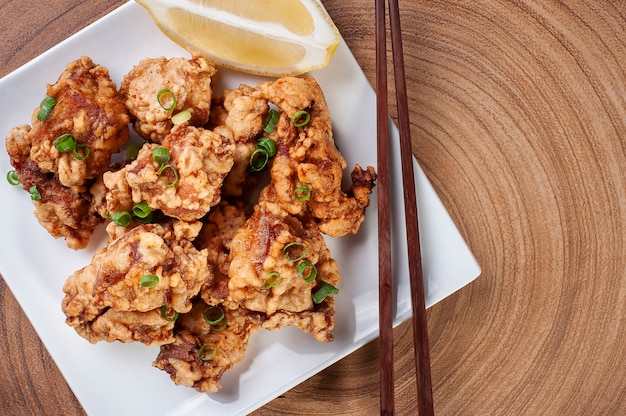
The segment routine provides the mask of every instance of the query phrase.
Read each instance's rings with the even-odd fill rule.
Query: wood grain
[[[609,415],[626,414],[626,202],[626,1],[597,0],[530,0],[520,1],[400,0],[414,153],[483,268],[478,280],[428,310],[435,411],[439,415]],[[83,412],[3,281],[0,285],[0,336],[0,400],[3,414],[79,415]],[[378,413],[378,343],[373,342],[256,411],[253,415],[357,415]],[[0,7],[1,47],[0,72],[3,76],[122,2],[101,0],[79,3],[51,0],[44,9],[33,0],[3,2]],[[328,0],[323,1],[371,83],[374,79],[374,1]],[[395,329],[397,414],[416,415],[411,326],[406,323]]]

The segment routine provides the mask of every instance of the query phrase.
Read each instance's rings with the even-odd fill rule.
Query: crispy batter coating
[[[174,321],[164,319],[160,308],[149,312],[131,311],[119,311],[115,309],[108,309],[91,321],[85,322],[75,328],[76,332],[91,343],[96,343],[100,341],[129,343],[134,342],[140,342],[148,346],[161,345],[174,342],[173,330],[174,326]]]
[[[235,144],[234,159],[234,165],[224,183],[223,190],[225,196],[238,197],[244,194],[245,190],[255,183],[254,178],[249,175],[248,169],[250,157],[256,146],[256,141],[263,132],[264,120],[270,108],[266,99],[259,97],[255,88],[242,84],[237,89],[227,90],[222,96],[214,97],[214,102],[209,124],[213,130],[225,136],[232,138]]]
[[[342,189],[342,176],[347,163],[334,144],[330,115],[322,90],[312,77],[299,78],[287,77],[276,81],[263,83],[258,86],[260,93],[283,111],[276,132],[272,135],[276,140],[278,150],[271,169],[271,186],[265,192],[266,199],[280,204],[282,208],[294,215],[298,215],[303,221],[319,228],[323,233],[335,237],[356,233],[365,217],[365,210],[369,204],[369,196],[376,180],[376,176],[373,166],[364,171],[357,164],[352,174],[353,185],[346,193]],[[307,110],[311,117],[309,123],[302,127],[294,127],[290,119],[300,110]],[[306,185],[310,190],[311,196],[304,204],[296,199],[294,195],[295,188]]]
[[[200,293],[205,302],[212,305],[221,303],[229,296],[228,281],[228,275],[231,261],[230,248],[231,242],[236,232],[247,220],[246,208],[223,201],[213,209],[206,218],[202,229],[194,244],[200,249],[208,250],[208,263],[213,270],[213,278],[204,283]]]
[[[185,313],[191,309],[191,299],[197,295],[202,285],[211,275],[207,260],[207,252],[197,250],[190,241],[200,231],[201,223],[167,222],[163,224],[148,224],[140,225],[124,233],[114,226],[110,232],[114,238],[102,249],[95,254],[90,265],[76,272],[68,278],[63,287],[65,295],[62,304],[62,308],[67,317],[66,322],[82,335],[87,334],[91,343],[101,339],[110,341],[114,334],[126,334],[130,339],[123,338],[118,340],[124,342],[149,339],[151,343],[171,342],[171,333],[162,334],[162,339],[155,340],[152,335],[144,337],[122,329],[136,324],[135,331],[142,327],[153,332],[152,317],[143,314],[160,308],[164,305],[176,312]],[[140,284],[142,277],[148,275],[158,276],[158,284],[153,287],[145,287]],[[140,314],[124,315],[110,313],[102,319],[107,323],[96,321],[105,313],[112,310],[119,312],[140,312]],[[121,328],[111,329],[117,319]]]
[[[180,317],[174,343],[161,346],[159,354],[152,365],[167,372],[175,384],[192,387],[201,392],[217,392],[221,387],[220,381],[225,371],[243,359],[248,343],[250,335],[258,328],[259,319],[257,315],[241,308],[231,310],[223,307],[227,327],[221,331],[216,331],[203,318],[204,312],[209,306],[201,300],[197,300],[191,312]],[[202,360],[199,354],[203,345],[207,345],[203,353],[215,350],[215,356]]]
[[[44,121],[37,120],[38,108],[33,112],[32,125],[20,125],[11,130],[6,138],[6,149],[26,191],[35,185],[42,198],[34,203],[36,217],[54,238],[64,237],[69,248],[78,249],[86,247],[95,228],[102,220],[91,205],[92,196],[88,189],[109,167],[111,158],[129,138],[128,125],[129,117],[106,68],[95,64],[88,56],[69,63],[54,85],[48,85],[47,96],[55,98],[56,104]],[[85,160],[79,160],[70,152],[59,152],[54,145],[55,140],[64,133],[73,135],[77,144],[89,148],[89,153]]]
[[[116,86],[110,78],[107,68],[94,64],[90,58],[85,56],[80,59],[69,63],[55,84],[48,86],[47,95],[56,99],[57,103],[51,113],[43,122],[36,119],[39,108],[34,111],[32,119],[30,158],[37,163],[41,171],[55,173],[61,183],[68,187],[84,185],[88,179],[94,179],[108,169],[112,153],[117,153],[129,138],[128,126],[129,117],[123,103],[118,96]],[[77,143],[88,146],[90,155],[83,161],[79,160],[70,152],[60,153],[54,146],[54,140],[64,134],[73,134]]]
[[[309,310],[296,313],[285,311],[281,311],[274,314],[262,322],[262,327],[267,330],[276,331],[286,326],[294,326],[299,328],[305,332],[309,333],[319,342],[331,342],[335,339],[331,331],[334,329],[335,311],[335,297],[329,296],[320,304],[315,306],[313,310]]]
[[[188,221],[199,219],[208,213],[210,209],[221,200],[221,185],[233,164],[233,154],[234,146],[232,141],[212,131],[183,124],[175,127],[164,139],[162,145],[147,143],[140,150],[136,160],[115,172],[104,173],[103,180],[108,192],[106,198],[108,211],[112,213],[131,210],[133,205],[144,201],[154,210],[159,210],[167,216]],[[153,160],[153,150],[162,146],[169,150],[170,158],[168,163],[172,168],[165,169],[159,174],[162,165]]]
[[[217,72],[215,66],[209,61],[199,55],[194,55],[191,59],[179,58],[168,59],[164,57],[144,59],[125,75],[120,87],[120,94],[133,119],[133,127],[138,134],[147,140],[160,144],[169,133],[173,126],[171,119],[172,115],[184,110],[189,110],[191,114],[190,125],[200,127],[207,123],[210,111],[212,92],[212,78]],[[157,94],[164,89],[170,90],[176,99],[176,106],[171,110],[164,109],[157,98]],[[167,96],[162,96],[166,108],[170,107],[170,102],[166,102]]]
[[[241,306],[253,311],[262,312],[271,322],[267,324],[268,328],[276,329],[281,325],[294,325],[311,332],[316,339],[327,342],[333,339],[330,331],[334,326],[334,313],[333,308],[323,310],[320,316],[315,317],[315,313],[321,310],[312,302],[312,294],[321,279],[335,286],[339,283],[340,278],[336,263],[333,259],[319,230],[305,227],[297,218],[284,211],[276,204],[261,202],[255,206],[255,212],[236,233],[230,245],[231,253],[231,262],[229,270],[229,296],[225,303],[230,308]],[[309,280],[310,266],[298,273],[299,267],[306,262],[315,267],[318,274]],[[279,276],[279,283],[272,287],[267,287],[267,280],[273,273]],[[329,298],[323,302],[330,302]]]
[[[30,126],[20,126],[13,129],[6,138],[6,147],[11,159],[11,164],[15,167],[24,189],[28,190],[35,185],[40,195],[40,200],[33,202],[35,216],[41,225],[55,238],[65,238],[67,247],[74,249],[80,249],[86,247],[94,230],[103,220],[94,210],[91,203],[92,197],[88,191],[81,191],[82,187],[65,187],[54,174],[42,172],[36,163],[29,158],[30,142],[31,137],[26,133],[30,130]]]
[[[11,130],[6,138],[6,150],[25,190],[29,191],[35,185],[42,199],[33,202],[35,206],[35,217],[54,238],[65,238],[68,248],[79,249],[86,247],[95,228],[102,220],[91,205],[92,197],[89,188],[109,167],[111,158],[128,139],[128,115],[124,105],[117,95],[117,91],[107,69],[94,63],[88,56],[69,63],[54,85],[48,85],[47,96],[55,98],[56,104],[44,121],[37,120],[38,108],[33,112],[32,125],[20,125]],[[73,135],[77,144],[89,148],[89,155],[83,160],[79,160],[70,152],[59,152],[54,145],[55,140],[64,133]]]

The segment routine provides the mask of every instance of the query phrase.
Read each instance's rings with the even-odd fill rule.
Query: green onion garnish
[[[264,280],[263,284],[263,288],[265,289],[269,289],[276,286],[280,283],[281,277],[280,279],[280,275],[278,272],[274,271],[275,272],[268,273]]]
[[[269,158],[275,156],[277,150],[275,141],[270,138],[266,137],[262,137],[258,140],[257,147],[260,148],[265,149]]]
[[[175,109],[177,104],[176,98],[172,91],[166,88],[164,88],[157,93],[157,99],[159,104],[163,109],[167,111],[171,111]]]
[[[280,117],[280,113],[276,110],[274,109],[270,109],[264,121],[263,131],[264,130],[268,134],[272,133],[275,129]]]
[[[7,180],[9,183],[10,184],[15,186],[20,184],[21,182],[19,178],[19,176],[16,170],[10,170],[12,171],[7,172]]]
[[[170,317],[170,314],[167,306],[166,305],[162,305],[161,310],[161,315],[163,319],[169,322],[173,322],[177,320],[179,313],[175,311],[174,310],[174,314]]]
[[[41,102],[39,111],[37,115],[37,120],[44,121],[49,115],[55,106],[56,106],[57,102],[55,98],[50,96],[46,96]]]
[[[126,211],[119,211],[121,212],[117,212],[113,215],[112,220],[115,224],[122,227],[126,227],[130,225],[131,221],[132,218],[130,213]]]
[[[294,263],[304,258],[307,254],[307,249],[304,244],[299,242],[294,241],[287,244],[283,247],[283,251],[286,259],[291,262]]]
[[[312,299],[314,303],[318,304],[322,302],[328,295],[333,295],[338,293],[340,290],[331,284],[324,281],[319,281],[319,288],[315,294],[313,294]]]
[[[183,123],[191,119],[192,116],[190,111],[188,110],[184,110],[180,112],[171,117],[171,120],[174,125],[178,125]]]
[[[297,268],[297,273],[299,277],[300,277],[308,283],[312,283],[315,279],[317,275],[317,270],[315,265],[307,261],[304,261],[299,264]]]
[[[36,201],[40,201],[41,197],[41,196],[36,186],[34,185],[30,187],[29,191],[31,198],[31,200]]]
[[[83,144],[77,143],[75,136],[71,134],[64,134],[56,138],[54,142],[54,146],[60,153],[72,152],[73,156],[78,160],[82,161],[86,159],[90,154],[90,150],[88,146]]]
[[[158,285],[159,283],[159,277],[155,275],[148,275],[148,274],[141,277],[140,282],[139,281],[140,286],[148,288],[154,287]]]
[[[149,207],[147,203],[142,201],[143,202],[138,203],[134,205],[132,211],[133,211],[133,215],[139,218],[144,219],[148,217],[151,213],[152,211],[150,207]]]
[[[253,172],[261,172],[266,167],[269,160],[269,155],[266,149],[259,147],[252,152],[249,163],[251,168]]]
[[[134,143],[130,144],[129,144],[125,151],[127,161],[128,160],[134,160],[137,158],[139,150],[141,149],[142,145],[143,144]]]
[[[226,319],[224,319],[217,324],[211,325],[212,330],[216,332],[222,332],[228,327],[228,323]]]
[[[203,317],[204,321],[211,325],[215,325],[224,320],[225,316],[223,309],[219,306],[209,306],[203,313]]]
[[[205,344],[199,349],[198,353],[198,357],[202,360],[205,361],[210,360],[215,357],[217,351],[217,347],[213,344]]]
[[[310,188],[305,185],[301,185],[303,186],[298,186],[294,191],[294,198],[299,201],[302,202],[306,201],[310,198],[311,194]]]
[[[139,223],[145,224],[149,224],[153,222],[154,218],[154,212],[150,212],[147,216],[143,218],[139,217],[135,217],[135,220]]]
[[[73,155],[77,160],[81,161],[85,160],[89,155],[90,154],[90,150],[88,146],[83,144],[76,144],[75,148],[71,150]]]
[[[153,161],[161,165],[168,163],[170,159],[170,154],[169,149],[168,149],[164,147],[158,147],[153,150],[152,155]]]
[[[307,111],[303,110],[297,112],[292,116],[291,120],[291,124],[296,127],[302,127],[308,124],[310,120],[311,116],[310,115]]]
[[[54,142],[54,146],[59,152],[64,153],[72,151],[76,148],[76,141],[75,137],[71,134],[64,134],[56,138]]]
[[[166,187],[171,187],[175,186],[178,182],[179,178],[177,170],[171,165],[169,164],[163,164],[159,169],[157,172],[158,175],[162,175],[165,170],[171,170],[174,176],[174,180],[166,184]]]

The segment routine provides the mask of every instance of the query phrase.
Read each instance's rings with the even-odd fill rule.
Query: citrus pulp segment
[[[249,73],[271,76],[297,75],[327,65],[340,40],[339,32],[322,6],[315,0],[137,0],[149,13],[162,32],[183,47],[193,52],[198,52],[213,60],[219,65]]]

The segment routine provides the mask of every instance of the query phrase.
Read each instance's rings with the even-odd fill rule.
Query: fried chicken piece
[[[197,295],[203,283],[212,277],[208,265],[206,251],[198,251],[190,241],[200,230],[201,224],[177,221],[160,224],[142,224],[121,234],[119,227],[113,226],[108,231],[115,238],[110,240],[106,247],[96,252],[90,265],[76,272],[67,279],[63,288],[65,296],[62,302],[62,309],[67,318],[66,323],[93,342],[101,339],[108,340],[115,336],[129,336],[118,340],[124,342],[149,340],[150,344],[172,341],[170,332],[161,333],[161,338],[155,339],[155,332],[163,331],[163,327],[155,329],[152,316],[139,314],[124,315],[125,312],[147,313],[165,306],[175,312],[184,313],[192,309],[191,299]],[[141,280],[146,276],[157,276],[156,286],[141,286]]]
[[[248,174],[248,168],[251,154],[256,149],[256,141],[263,132],[264,120],[270,108],[267,100],[259,96],[255,89],[243,84],[236,89],[228,90],[220,97],[215,97],[213,110],[210,119],[210,124],[213,130],[233,139],[235,147],[233,168],[224,182],[223,193],[227,196],[238,197],[242,195],[251,178]]]
[[[175,384],[192,387],[201,392],[217,392],[221,387],[221,379],[224,373],[234,365],[243,360],[250,336],[259,326],[259,315],[241,308],[233,310],[222,307],[227,326],[224,330],[216,331],[204,318],[204,312],[210,307],[201,300],[196,300],[191,313],[180,316],[175,333],[175,339],[174,343],[161,346],[160,352],[152,365],[167,372]],[[215,354],[211,357],[213,350]]]
[[[161,143],[173,127],[171,117],[180,111],[189,110],[191,114],[190,125],[201,127],[207,123],[210,111],[212,92],[212,79],[217,72],[214,64],[201,56],[194,54],[191,59],[181,58],[151,58],[143,60],[128,73],[124,77],[120,87],[120,94],[133,119],[133,127],[139,135],[149,141]],[[172,110],[165,110],[157,98],[160,90],[169,90],[177,102]],[[171,96],[166,95],[161,97],[167,109],[171,104]]]
[[[175,127],[165,138],[161,146],[150,143],[144,144],[140,150],[136,160],[115,172],[104,173],[103,180],[108,192],[106,199],[108,212],[112,213],[131,210],[134,204],[145,202],[154,210],[159,210],[165,215],[187,221],[199,219],[208,213],[221,199],[221,186],[233,163],[233,143],[227,138],[209,130],[183,124]],[[153,150],[162,146],[169,150],[170,159],[167,163],[168,168],[162,169],[164,165],[153,161]]]
[[[56,98],[56,104],[47,118],[43,122],[37,119],[38,107],[32,115],[32,128],[29,132],[31,146],[30,157],[44,173],[53,172],[63,185],[69,187],[84,186],[89,179],[95,179],[108,168],[112,154],[116,153],[129,139],[129,116],[123,103],[118,96],[116,86],[110,78],[108,70],[102,66],[94,64],[89,57],[84,56],[78,60],[70,62],[55,84],[47,87],[47,96]],[[55,148],[54,141],[63,134],[72,134],[78,145],[85,146],[90,150],[85,160],[80,160],[73,155],[71,151],[62,153]]]
[[[19,178],[24,189],[28,191],[35,186],[40,196],[39,200],[33,200],[35,216],[41,225],[55,238],[65,238],[67,247],[74,249],[81,249],[86,247],[94,230],[103,220],[94,210],[92,204],[92,195],[87,191],[81,191],[79,187],[70,188],[63,185],[53,173],[43,173],[34,161],[30,159],[30,141],[33,137],[27,133],[31,130],[30,126],[25,125],[13,128],[6,139],[6,147],[12,164],[18,173]]]
[[[265,198],[278,204],[289,213],[299,216],[303,221],[319,228],[325,234],[335,237],[356,233],[365,217],[365,210],[369,204],[369,196],[376,180],[376,176],[373,166],[363,170],[357,165],[352,174],[353,185],[346,193],[342,189],[342,180],[343,172],[346,167],[346,161],[336,147],[333,138],[330,115],[322,90],[312,77],[299,78],[287,77],[273,82],[262,83],[258,87],[260,94],[278,106],[283,112],[276,130],[272,137],[276,139],[277,151],[271,170],[271,188],[266,191]],[[294,127],[290,119],[300,110],[306,110],[310,115],[310,120],[304,127]],[[294,192],[299,186],[307,186],[310,191],[310,198],[304,202],[296,199]]]
[[[35,186],[41,197],[35,201],[35,216],[43,227],[55,238],[64,237],[69,248],[78,249],[86,247],[95,228],[103,221],[91,205],[92,196],[88,189],[109,167],[111,158],[127,140],[129,135],[128,128],[129,118],[106,68],[94,64],[90,58],[84,57],[70,63],[54,85],[48,85],[47,96],[55,98],[56,104],[43,122],[37,119],[38,107],[32,115],[32,126],[24,125],[13,128],[6,138],[6,148],[25,190],[30,191]],[[55,140],[63,134],[71,134],[80,148],[80,153],[86,155],[85,146],[90,150],[84,161],[74,156],[72,152],[59,152],[54,145]]]
[[[254,213],[236,233],[231,243],[231,262],[229,270],[229,296],[225,303],[229,308],[234,308],[238,305],[253,311],[262,312],[270,320],[265,327],[276,329],[281,325],[294,325],[311,332],[316,339],[326,342],[332,340],[330,332],[334,326],[334,311],[329,297],[320,305],[313,304],[312,295],[321,280],[336,286],[340,279],[336,263],[332,258],[321,233],[316,228],[307,228],[295,217],[282,210],[278,205],[261,201],[255,208]],[[277,277],[278,283],[270,286],[269,281]]]
[[[319,342],[331,342],[335,339],[331,331],[334,329],[335,311],[335,297],[329,296],[320,305],[315,305],[313,310],[300,312],[296,313],[284,311],[277,312],[262,322],[262,327],[267,330],[276,331],[286,326],[294,326],[299,328],[305,332],[310,333]]]
[[[245,223],[247,216],[245,208],[223,201],[214,208],[206,218],[202,229],[198,237],[193,241],[197,248],[208,251],[208,262],[213,271],[213,278],[207,281],[203,286],[200,293],[205,302],[212,305],[222,303],[227,297],[229,293],[228,286],[228,275],[231,261],[230,250],[231,242],[237,230]]]
[[[140,342],[148,346],[162,345],[174,342],[175,339],[173,335],[174,321],[163,318],[161,308],[147,312],[131,311],[120,311],[113,309],[108,309],[91,321],[85,322],[75,328],[76,332],[91,343],[95,344],[100,341],[113,342],[117,341],[123,343]]]

